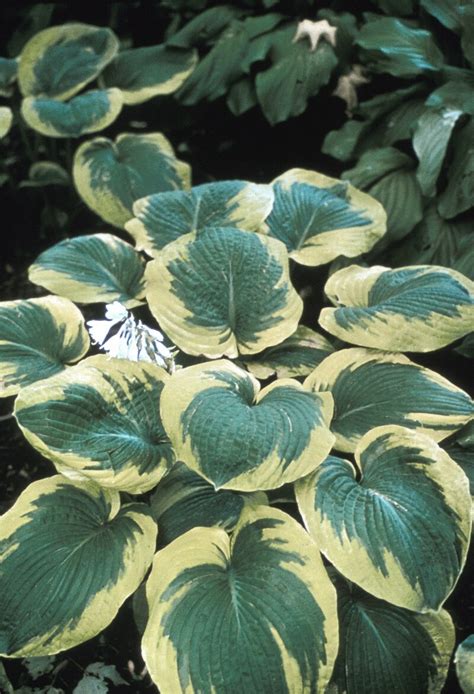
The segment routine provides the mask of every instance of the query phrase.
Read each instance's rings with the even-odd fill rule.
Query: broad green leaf
[[[200,13],[187,23],[167,40],[167,46],[185,49],[203,44],[207,44],[215,39],[215,37],[228,27],[231,21],[243,14],[243,10],[231,5],[223,5],[210,8]]]
[[[339,572],[371,594],[395,605],[419,612],[439,609],[453,589],[465,563],[471,528],[471,501],[468,480],[464,473],[432,439],[425,435],[402,427],[390,425],[373,429],[361,439],[355,451],[356,467],[346,460],[331,455],[310,475],[295,485],[298,505],[306,526],[321,551]]]
[[[349,118],[339,130],[331,131],[327,134],[323,142],[322,148],[322,152],[331,156],[341,161],[345,162],[353,158],[357,145],[361,137],[368,127],[367,123]]]
[[[456,650],[454,660],[456,668],[456,672],[460,686],[464,694],[474,694],[474,634],[471,634],[459,644]]]
[[[83,143],[76,152],[74,159],[73,175],[75,184],[80,195],[89,207],[108,223],[121,228],[133,215],[133,203],[138,199],[153,193],[190,187],[190,167],[175,157],[173,148],[165,136],[160,133],[152,133],[144,135],[120,134],[114,142],[106,138],[96,138]]]
[[[464,80],[453,80],[447,82],[432,92],[426,101],[426,105],[438,109],[446,108],[449,109],[458,109],[467,114],[474,115],[474,85],[472,81]]]
[[[439,71],[443,65],[443,57],[430,32],[424,29],[416,28],[396,18],[386,17],[365,23],[356,39],[357,44],[367,51],[372,67],[379,72],[386,72],[398,77],[412,77],[420,74]]]
[[[411,15],[413,11],[414,0],[377,0],[376,4],[382,9],[382,11],[389,15],[394,14],[403,16],[407,15]]]
[[[215,489],[231,489],[241,491],[253,491],[276,488],[308,474],[327,456],[335,439],[328,429],[333,410],[332,397],[329,393],[313,393],[303,389],[300,383],[291,379],[278,380],[261,390],[256,378],[225,359],[216,362],[200,364],[183,369],[174,373],[163,389],[161,409],[164,427],[175,449],[177,458],[214,485]]]
[[[474,195],[474,120],[472,117],[469,122],[457,132],[453,138],[453,159],[448,169],[447,176],[448,184],[438,199],[438,210],[443,217],[450,219],[473,207]]]
[[[308,376],[318,364],[335,349],[332,345],[324,336],[301,324],[295,333],[278,345],[268,348],[261,353],[243,358],[243,362],[253,375],[260,379],[266,379],[275,375],[279,378],[290,378]]]
[[[373,597],[339,576],[334,579],[338,595],[338,610],[340,634],[340,648],[328,694],[378,694],[385,692],[392,694],[420,694],[424,692],[437,693],[442,691],[455,641],[454,627],[448,612],[442,610],[437,613],[417,614]]]
[[[413,147],[419,160],[419,164],[416,175],[423,194],[427,196],[433,196],[436,192],[436,183],[439,176],[452,132],[458,120],[462,114],[462,110],[450,108],[445,108],[440,110],[427,110],[418,121],[413,140]]]
[[[451,0],[420,0],[421,7],[434,17],[442,24],[449,29],[456,31],[460,30],[462,25],[462,15],[460,11],[460,6],[463,0],[454,2]]]
[[[4,106],[0,106],[0,139],[4,137],[9,131],[11,127],[13,120],[13,115],[12,110],[8,107]]]
[[[189,191],[178,191],[159,193],[137,200],[133,206],[134,218],[125,225],[126,230],[134,237],[138,249],[143,250],[153,257],[157,256],[159,251],[172,241],[187,233],[201,231],[206,227],[234,226],[244,230],[255,231],[271,211],[274,199],[274,195],[271,185],[256,184],[245,181],[231,180],[205,184],[191,188]]]
[[[467,217],[454,220],[446,220],[438,214],[436,202],[432,202],[424,211],[422,219],[405,241],[390,252],[386,257],[387,261],[393,268],[408,263],[416,265],[421,264],[428,264],[445,266],[460,272],[470,279],[474,281],[474,250],[473,219]]]
[[[335,446],[339,451],[352,452],[363,435],[371,429],[381,425],[394,424],[421,431],[436,441],[440,441],[459,429],[474,416],[474,404],[469,395],[435,372],[417,365],[402,355],[358,348],[340,350],[327,358],[308,376],[303,387],[315,392],[330,391],[334,399],[335,413],[331,423],[331,430],[336,436]]]
[[[30,267],[28,274],[30,281],[45,288],[49,291],[79,303],[113,302],[118,301],[128,308],[140,305],[145,291],[143,274],[144,270],[144,261],[131,245],[110,234],[101,233],[64,240],[44,251]]]
[[[282,21],[283,16],[275,13],[269,13],[259,17],[249,17],[245,19],[234,19],[230,21],[214,45],[205,57],[201,59],[179,92],[178,97],[185,105],[193,105],[204,99],[212,101],[227,93],[229,86],[246,74],[250,72],[250,67],[254,61],[263,58],[260,44],[251,43],[254,39],[269,32]]]
[[[334,49],[325,41],[320,42],[316,50],[312,51],[307,41],[292,42],[297,28],[295,24],[278,32],[278,38],[272,48],[270,55],[273,64],[268,68],[258,73],[255,81],[258,100],[267,119],[273,125],[303,113],[307,107],[309,98],[316,95],[322,87],[328,83],[332,73],[338,62]]]
[[[122,108],[123,102],[122,92],[118,89],[113,89],[89,91],[74,97],[69,102],[63,102],[55,99],[40,97],[28,97],[23,100],[21,110],[23,118],[30,127],[44,135],[51,137],[59,137],[76,138],[82,135],[103,130],[116,120]]]
[[[54,464],[58,471],[72,479],[83,480],[90,479],[103,486],[131,493],[143,493],[154,487],[170,468],[174,461],[174,453],[161,421],[159,406],[162,390],[169,376],[166,371],[152,364],[111,358],[101,355],[88,358],[65,372],[49,379],[46,385],[38,383],[22,389],[15,403],[15,416],[24,434],[30,443]]]
[[[234,358],[241,354],[254,354],[269,346],[279,343],[295,331],[302,313],[303,303],[290,282],[287,253],[281,242],[264,236],[230,227],[208,228],[199,234],[188,234],[167,245],[155,260],[147,264],[145,275],[147,283],[146,295],[151,311],[163,330],[178,347],[189,354],[214,358],[224,355]]]
[[[383,147],[370,150],[361,156],[356,166],[352,169],[345,171],[342,176],[353,184],[366,190],[377,200],[382,204],[387,214],[387,233],[381,244],[385,244],[404,238],[423,217],[423,202],[421,190],[416,177],[414,160],[409,156],[392,147]]]
[[[320,325],[331,334],[351,344],[391,351],[427,352],[439,349],[471,332],[474,318],[474,283],[460,273],[443,267],[427,265],[404,267],[393,270],[380,266],[368,268],[352,265],[333,274],[325,285],[325,291],[336,308],[323,308],[319,318]]]
[[[81,359],[89,349],[90,343],[82,314],[69,300],[60,297],[49,296],[36,299],[9,301],[0,303],[0,397],[15,395],[22,388],[39,380],[48,378],[64,370],[66,366]]]
[[[261,228],[261,232],[282,241],[285,245],[291,258],[300,264],[314,266],[327,263],[342,255],[346,257],[355,257],[371,249],[385,232],[386,216],[382,206],[369,196],[357,190],[348,184],[312,171],[301,169],[291,169],[280,176],[272,182],[275,197],[273,208]]]
[[[43,187],[52,185],[69,186],[71,182],[68,172],[61,166],[54,161],[36,161],[30,168],[28,174],[28,179],[20,183],[20,187]]]
[[[142,103],[158,95],[171,94],[179,88],[192,72],[197,62],[198,57],[196,51],[174,49],[161,43],[161,45],[130,49],[120,52],[101,74],[100,81],[107,87],[117,87],[121,90],[125,104],[130,105]]]
[[[0,96],[9,97],[13,94],[13,85],[16,80],[17,76],[19,61],[14,58],[8,58],[0,57]]]
[[[474,67],[474,8],[471,3],[459,7],[459,11],[461,16],[461,44],[464,55],[472,67]]]
[[[160,529],[158,548],[162,548],[189,530],[195,527],[220,527],[229,532],[234,529],[244,508],[250,504],[265,504],[267,499],[263,492],[257,492],[253,494],[245,494],[224,490],[216,491],[212,484],[183,464],[178,462],[159,484],[150,501],[152,513]]]
[[[243,77],[232,85],[229,90],[226,100],[226,103],[231,112],[236,116],[242,115],[258,104],[256,91],[253,80],[249,77]]]
[[[461,430],[442,443],[442,447],[448,454],[462,469],[468,478],[470,486],[471,497],[474,497],[474,421],[471,421]]]
[[[298,694],[325,691],[333,667],[338,645],[338,632],[335,592],[314,544],[298,523],[283,512],[263,507],[245,512],[231,540],[223,529],[197,528],[186,533],[156,555],[147,585],[147,598],[150,616],[142,644],[143,657],[152,678],[162,694],[199,692],[203,694],[237,692],[252,694],[271,692]]]
[[[96,78],[101,71],[115,56],[119,47],[118,39],[111,30],[81,23],[70,23],[59,26],[51,27],[35,34],[24,47],[21,54],[18,75],[19,86],[24,97],[30,96],[66,100],[78,92],[87,84]]]
[[[59,475],[33,483],[22,493],[12,509],[0,518],[0,653],[9,657],[49,655],[74,647],[101,632],[113,619],[122,603],[138,587],[153,557],[157,530],[147,505],[138,503],[128,504],[120,508],[119,493],[102,489],[92,482],[77,484]]]

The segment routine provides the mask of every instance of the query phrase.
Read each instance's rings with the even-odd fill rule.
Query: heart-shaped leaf
[[[262,492],[247,494],[224,490],[216,491],[212,484],[183,464],[178,462],[159,484],[150,501],[152,513],[160,528],[160,532],[158,548],[162,548],[178,537],[194,527],[220,527],[227,531],[231,532],[236,525],[244,508],[250,504],[258,504],[263,505],[267,502],[266,495]]]
[[[457,647],[455,655],[456,674],[460,685],[464,694],[471,694],[474,690],[474,634],[471,634]]]
[[[448,613],[444,610],[422,614],[417,614],[373,597],[339,576],[334,576],[333,580],[337,588],[340,635],[340,647],[329,690],[333,694],[379,694],[384,691],[393,694],[419,694],[423,692],[442,692],[454,644],[454,626]]]
[[[303,390],[301,384],[291,379],[283,379],[275,382],[260,391],[259,383],[252,375],[224,359],[213,363],[198,364],[176,372],[164,387],[161,403],[163,423],[176,451],[177,458],[211,482],[217,488],[251,491],[276,488],[308,474],[328,455],[334,440],[328,426],[332,415],[332,396],[328,393],[318,394]]]
[[[129,244],[110,234],[94,234],[64,240],[43,252],[29,268],[29,277],[30,281],[45,288],[54,293],[80,303],[112,302],[117,301],[129,308],[139,305],[144,294],[144,263],[140,256]]]
[[[331,675],[338,644],[338,632],[335,593],[315,546],[299,524],[281,511],[264,507],[245,511],[231,540],[223,529],[197,528],[180,537],[156,555],[146,589],[150,615],[142,645],[144,659],[152,678],[163,694],[190,691],[225,693],[230,692],[323,692]]]
[[[121,510],[118,492],[103,490],[92,482],[77,484],[59,475],[30,484],[10,510],[0,518],[0,653],[7,656],[38,656],[52,654],[74,647],[101,632],[114,618],[121,604],[139,586],[153,557],[157,530],[147,505],[139,503],[127,504]]]
[[[96,138],[83,143],[75,153],[73,172],[74,182],[80,195],[89,207],[107,222],[122,228],[132,216],[133,203],[140,198],[154,193],[182,188],[190,188],[190,167],[176,158],[172,147],[166,137],[160,133],[151,133],[146,135],[120,134],[114,142],[106,138]]]
[[[154,261],[148,263],[145,273],[147,284],[146,295],[152,312],[163,330],[174,343],[186,353],[214,358],[224,355],[233,358],[241,354],[256,353],[269,346],[279,343],[295,331],[302,313],[303,303],[290,282],[286,250],[279,241],[257,234],[229,227],[207,229],[197,234],[188,234],[167,245]]]
[[[39,299],[19,300],[0,303],[0,397],[15,395],[20,389],[41,379],[45,379],[64,370],[66,365],[77,361],[83,357],[89,348],[90,342],[82,314],[68,299],[48,296]]]
[[[15,416],[27,440],[46,457],[53,461],[58,471],[73,479],[91,479],[103,486],[133,493],[142,493],[154,487],[170,468],[174,461],[174,453],[161,421],[159,409],[160,398],[164,385],[169,377],[166,371],[152,364],[110,358],[100,355],[88,359],[47,381],[47,387],[35,384],[23,389],[15,402]]]
[[[215,182],[194,187],[188,191],[177,191],[154,194],[134,202],[133,210],[135,217],[125,225],[126,230],[134,237],[138,249],[145,251],[155,258],[167,244],[188,233],[201,231],[207,227],[233,226],[245,230],[256,231],[272,208],[274,197],[272,188],[268,185],[256,184],[245,181],[234,180]]]
[[[96,132],[104,129],[112,123],[118,116],[122,108],[123,102],[122,92],[118,89],[110,89],[106,90],[92,90],[74,97],[66,103],[53,99],[41,97],[28,97],[23,100],[21,110],[23,118],[30,127],[44,135],[51,137],[58,137],[77,138],[84,134]]]
[[[319,318],[320,325],[330,333],[349,343],[389,351],[402,351],[427,352],[441,348],[471,332],[474,318],[474,283],[460,273],[443,267],[424,265],[400,268],[393,270],[379,266],[369,268],[353,265],[333,273],[325,286],[325,292],[337,308],[323,308]]]
[[[403,355],[356,348],[341,350],[326,358],[306,379],[304,386],[314,392],[330,391],[334,399],[335,414],[331,423],[331,430],[336,436],[336,448],[341,451],[352,452],[363,435],[377,426],[395,424],[415,429],[427,434],[437,442],[459,429],[474,416],[474,404],[469,395],[435,372],[417,365]]]
[[[261,232],[283,241],[291,258],[304,265],[316,266],[327,263],[339,256],[354,257],[370,250],[386,231],[386,215],[381,205],[371,197],[340,181],[311,171],[300,169],[292,169],[275,179],[272,184],[274,189],[275,201],[271,212],[261,227]]]
[[[96,78],[101,71],[115,56],[119,47],[118,39],[111,30],[81,23],[69,23],[60,26],[50,27],[35,34],[26,44],[21,52],[18,74],[19,85],[23,96],[31,96],[65,100],[77,93],[87,84]]]
[[[121,51],[107,67],[100,76],[100,81],[107,87],[117,87],[121,90],[125,104],[130,105],[142,103],[158,95],[170,94],[176,91],[193,71],[198,59],[197,51],[175,49],[162,44],[155,46],[149,46]]]
[[[259,379],[266,379],[275,375],[279,378],[290,378],[308,376],[318,364],[334,350],[330,342],[320,334],[301,324],[294,333],[278,345],[271,347],[256,355],[244,357],[242,360],[246,367]]]
[[[13,120],[13,112],[9,107],[5,106],[0,106],[0,139],[4,137],[9,131],[11,127]]]
[[[374,428],[362,438],[354,452],[361,479],[356,479],[356,472],[352,464],[345,460],[330,456],[312,474],[296,484],[297,501],[305,523],[322,552],[343,575],[377,597],[402,607],[420,612],[438,610],[453,589],[465,562],[471,530],[471,500],[468,481],[464,473],[432,439],[422,434],[397,426]]]

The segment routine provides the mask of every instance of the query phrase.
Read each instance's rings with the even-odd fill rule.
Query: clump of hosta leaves
[[[471,279],[450,268],[427,264],[395,268],[353,264],[386,237],[386,213],[378,201],[349,184],[312,171],[293,168],[266,185],[237,180],[163,190],[158,176],[155,190],[132,201],[128,219],[122,196],[124,171],[120,160],[102,156],[111,144],[97,141],[78,152],[75,173],[82,196],[105,220],[124,227],[135,245],[105,233],[70,238],[43,252],[30,267],[30,280],[51,293],[44,297],[0,303],[0,377],[5,397],[16,395],[13,413],[26,439],[52,463],[57,474],[31,484],[0,520],[0,653],[7,657],[45,656],[69,649],[101,632],[135,590],[143,656],[152,679],[163,694],[182,692],[401,692],[440,692],[455,645],[454,624],[443,606],[463,570],[470,538],[472,501],[468,478],[470,435],[474,406],[468,394],[439,374],[417,363],[416,353],[436,350],[468,335],[474,320],[474,288]],[[331,274],[325,286],[326,302],[306,326],[300,321],[305,303],[293,284],[295,264],[320,269],[343,257],[349,266]],[[165,177],[181,169],[171,155],[154,163]],[[96,166],[108,166],[104,193],[93,174]],[[151,135],[143,150],[151,157],[160,138]]]

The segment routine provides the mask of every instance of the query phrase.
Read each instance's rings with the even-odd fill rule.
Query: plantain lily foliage
[[[325,287],[328,305],[310,319],[311,327],[301,322],[304,302],[292,283],[296,264],[317,266],[369,252],[386,234],[386,215],[380,203],[348,184],[309,170],[291,169],[267,184],[228,180],[189,188],[189,173],[160,133],[140,137],[124,134],[115,143],[102,137],[83,144],[76,155],[74,177],[86,201],[109,223],[126,227],[136,246],[103,232],[66,240],[43,252],[29,268],[30,281],[50,293],[44,297],[0,303],[0,395],[15,396],[14,416],[27,441],[54,465],[53,476],[30,485],[0,521],[0,652],[5,657],[50,655],[66,650],[98,634],[140,585],[145,606],[142,652],[151,677],[163,694],[182,692],[409,692],[440,691],[454,647],[454,626],[443,607],[463,570],[470,538],[472,505],[467,449],[474,406],[469,396],[452,382],[401,353],[434,350],[467,336],[474,322],[474,284],[459,272],[438,266],[389,268],[352,265],[331,274]],[[87,322],[82,313],[91,303],[104,306]],[[21,83],[37,93],[26,71]],[[292,505],[280,508],[279,495]]]

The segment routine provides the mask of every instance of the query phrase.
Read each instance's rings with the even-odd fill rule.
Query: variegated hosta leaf
[[[51,296],[35,299],[10,301],[0,303],[0,397],[15,395],[22,388],[38,380],[47,378],[62,371],[67,365],[82,358],[89,349],[90,342],[82,314],[68,299]]]
[[[261,390],[258,381],[250,374],[225,359],[216,362],[195,365],[176,372],[166,384],[162,394],[161,405],[163,424],[175,448],[177,458],[211,482],[217,488],[251,491],[276,488],[309,474],[328,454],[335,439],[328,429],[333,407],[332,396],[328,393],[317,394],[305,391],[297,381],[290,379],[278,380]]]
[[[355,451],[356,464],[360,471],[360,479],[356,479],[356,469],[347,461],[330,455],[312,474],[296,484],[297,501],[305,523],[321,551],[342,574],[368,592],[395,605],[420,612],[439,609],[452,590],[464,565],[471,531],[471,502],[468,481],[464,473],[430,437],[404,428],[390,425],[373,429],[362,438]]]
[[[197,235],[189,234],[170,243],[155,260],[147,264],[145,275],[147,283],[146,294],[151,311],[163,330],[174,343],[186,353],[214,358],[224,355],[233,358],[241,354],[254,354],[269,346],[279,343],[295,331],[303,309],[303,302],[290,282],[287,253],[283,245],[275,239],[230,227],[208,228]]]
[[[198,56],[196,50],[181,50],[162,45],[150,46],[121,51],[107,67],[101,75],[100,80],[106,87],[117,87],[122,91],[125,104],[130,105],[142,103],[156,96],[173,93],[180,87],[193,70],[198,60]]]
[[[268,348],[261,353],[241,359],[246,366],[258,379],[266,379],[275,375],[279,378],[289,378],[306,376],[310,374],[316,366],[335,349],[328,340],[318,333],[303,325],[299,325],[295,333],[276,346]]]
[[[9,131],[11,127],[13,120],[13,115],[12,111],[9,107],[5,106],[0,106],[0,139],[4,137]]]
[[[134,218],[125,225],[126,230],[133,236],[139,249],[143,249],[150,255],[156,257],[161,249],[184,234],[201,231],[207,227],[231,226],[250,231],[256,231],[272,208],[274,196],[271,186],[251,183],[246,181],[233,180],[215,182],[194,187],[188,191],[177,191],[154,194],[139,200],[133,206]]]
[[[291,258],[300,264],[312,266],[325,264],[340,256],[355,257],[371,249],[386,231],[386,215],[382,206],[372,197],[337,179],[330,178],[315,172],[302,169],[291,169],[273,181],[275,200],[272,211],[261,227],[262,232],[278,239],[284,243]]]
[[[209,482],[179,461],[160,483],[150,501],[153,516],[159,525],[160,533],[158,548],[163,547],[184,533],[195,527],[220,527],[227,531],[231,532],[237,523],[244,508],[251,504],[266,504],[267,500],[266,495],[262,492],[247,494],[224,490],[216,491]]]
[[[460,644],[456,650],[455,657],[456,673],[461,687],[464,694],[474,694],[474,634],[471,634]]]
[[[314,392],[330,391],[334,399],[335,414],[331,423],[331,430],[336,436],[335,447],[341,451],[352,452],[363,435],[377,426],[395,424],[422,431],[438,442],[460,428],[474,416],[474,404],[469,395],[435,372],[414,363],[403,355],[358,348],[341,350],[325,359],[305,381],[304,386]]]
[[[72,479],[91,479],[103,486],[133,493],[141,493],[153,488],[170,468],[174,461],[173,449],[162,425],[159,408],[161,394],[169,374],[154,364],[113,359],[101,355],[92,357],[48,380],[46,387],[36,383],[22,390],[15,403],[15,416],[25,436],[34,447],[53,462],[58,471]]]
[[[13,83],[16,81],[19,61],[14,58],[10,58],[0,57],[0,96],[9,97],[13,94]]]
[[[64,240],[43,252],[29,268],[29,277],[30,281],[60,295],[80,303],[112,302],[117,300],[129,308],[139,305],[144,294],[144,264],[139,254],[129,244],[110,234],[101,233]]]
[[[393,270],[380,266],[367,268],[353,265],[332,274],[325,286],[325,291],[336,308],[323,308],[319,318],[320,325],[330,333],[349,343],[384,350],[426,352],[441,348],[471,332],[474,321],[474,283],[460,273],[443,267],[427,265],[403,267]]]
[[[77,93],[87,84],[96,78],[101,71],[115,56],[119,47],[118,39],[111,30],[81,23],[70,23],[59,26],[51,27],[37,33],[26,43],[21,54],[18,75],[19,84],[23,96],[35,96],[65,100]]]
[[[115,142],[105,138],[96,138],[83,143],[75,153],[73,172],[74,181],[80,195],[89,207],[107,222],[122,228],[132,216],[133,203],[138,199],[154,193],[190,187],[190,166],[175,157],[173,148],[165,136],[160,133],[140,135],[124,133],[118,136]]]
[[[59,475],[32,484],[22,493],[12,509],[0,518],[0,653],[5,656],[38,656],[56,653],[74,647],[101,632],[114,618],[120,606],[139,586],[153,557],[157,530],[147,505],[139,503],[128,504],[121,508],[118,492],[103,489],[91,482],[76,484]]]
[[[28,97],[23,100],[21,110],[23,118],[30,127],[44,135],[51,137],[71,137],[76,138],[82,135],[103,130],[117,118],[123,106],[123,98],[120,89],[109,89],[107,90],[92,90],[74,97],[66,103],[55,99],[40,97]]]
[[[224,694],[230,692],[253,694],[267,692],[299,694],[325,691],[333,666],[338,644],[338,632],[335,592],[314,544],[298,523],[283,512],[265,507],[245,511],[231,539],[222,528],[195,528],[156,554],[146,590],[150,616],[142,643],[143,656],[151,676],[162,694],[189,693],[194,692]]]
[[[33,163],[29,169],[28,174],[28,179],[21,182],[19,187],[44,187],[52,185],[69,186],[71,182],[69,174],[62,166],[52,161],[44,160]]]
[[[420,694],[424,692],[437,693],[442,691],[455,641],[454,626],[448,613],[444,610],[422,614],[417,614],[373,597],[339,576],[334,576],[338,597],[338,608],[340,635],[340,647],[328,694],[380,694],[384,692],[392,694]]]

